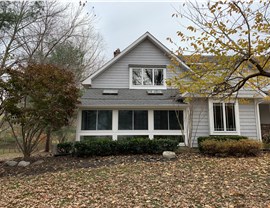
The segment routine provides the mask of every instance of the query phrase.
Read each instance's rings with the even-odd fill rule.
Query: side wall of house
[[[258,119],[259,119],[256,111],[256,107],[255,100],[251,99],[247,103],[243,103],[239,102],[239,110],[240,130],[240,134],[244,136],[246,136],[252,139],[259,139],[258,135],[259,127]],[[194,104],[193,111],[192,132],[193,146],[197,146],[197,138],[203,136],[209,136],[210,132],[209,121],[209,111],[208,104],[209,106],[208,100],[204,99],[197,99]]]
[[[170,65],[171,61],[169,57],[165,54],[150,41],[146,39],[127,54],[120,59],[109,68],[99,75],[92,80],[92,88],[129,88],[129,65]],[[174,74],[171,70],[167,69],[167,78],[171,78]]]
[[[255,100],[251,100],[247,103],[239,103],[239,108],[240,126],[240,131],[241,135],[249,137],[249,138],[258,139],[258,130],[257,123],[258,121],[256,120],[258,116],[256,110]]]
[[[192,142],[193,146],[197,146],[197,138],[203,136],[209,136],[209,121],[208,104],[208,100],[206,99],[196,99],[193,104],[192,110],[193,110],[192,132]]]

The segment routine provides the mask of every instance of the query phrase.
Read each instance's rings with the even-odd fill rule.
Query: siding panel
[[[241,135],[246,136],[252,138],[257,138],[257,134],[256,119],[255,104],[253,100],[249,102],[251,103],[245,104],[243,104],[239,103],[239,108],[240,126],[240,131]]]
[[[209,134],[209,120],[208,105],[208,101],[205,99],[197,99],[195,102],[193,109],[193,126],[192,130],[193,144],[195,146],[197,146],[197,138],[203,136],[208,136]]]

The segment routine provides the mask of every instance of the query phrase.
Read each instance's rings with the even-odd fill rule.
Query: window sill
[[[209,133],[211,134],[209,135],[240,135],[240,132],[236,131],[214,131]]]
[[[167,89],[167,87],[165,86],[130,86],[130,89]]]

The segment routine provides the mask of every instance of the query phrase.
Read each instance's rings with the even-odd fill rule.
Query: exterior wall
[[[261,124],[270,124],[270,104],[260,104],[259,107],[260,114]]]
[[[122,135],[127,136],[132,135],[136,136],[141,135],[148,135],[150,139],[153,139],[155,135],[184,135],[186,138],[186,128],[187,130],[185,118],[186,118],[186,110],[184,109],[177,108],[177,110],[183,110],[184,114],[184,129],[183,131],[179,130],[154,130],[154,110],[160,110],[157,108],[155,109],[149,109],[151,110],[146,109],[144,110],[148,110],[148,130],[118,130],[118,109],[106,109],[108,110],[112,110],[112,130],[81,130],[81,122],[82,109],[79,110],[77,120],[77,124],[76,141],[80,141],[80,137],[83,136],[112,136],[113,140],[117,140],[117,136],[121,136]],[[172,109],[161,109],[164,110],[173,110],[176,108]],[[87,110],[91,110],[88,107]],[[135,109],[129,109],[132,110],[137,110]],[[92,109],[95,110],[97,109]],[[144,109],[139,109],[142,110]]]
[[[185,108],[179,109],[184,111],[184,131],[178,130],[154,130],[154,121],[153,114],[154,109],[159,110],[158,108],[154,108],[149,109],[145,108],[145,110],[148,110],[148,130],[118,130],[118,109],[106,109],[113,111],[113,117],[112,130],[98,131],[99,130],[91,131],[81,131],[81,109],[79,110],[78,117],[76,140],[79,141],[81,136],[87,136],[85,135],[94,136],[103,136],[107,135],[111,136],[115,141],[117,138],[117,136],[124,135],[148,135],[151,140],[155,135],[184,135],[187,139],[187,131],[189,123],[188,112]],[[239,109],[240,131],[240,135],[246,136],[253,139],[260,139],[260,122],[258,122],[258,114],[256,110],[257,105],[255,100],[250,100],[250,102],[246,103],[239,102]],[[210,132],[209,117],[209,103],[207,99],[195,99],[192,109],[193,113],[192,120],[192,144],[195,148],[197,145],[197,138],[203,136],[209,136]],[[162,109],[165,110],[172,110],[172,108]],[[135,108],[130,110],[136,110]]]
[[[170,65],[171,63],[170,58],[166,56],[163,52],[147,39],[137,46],[131,51],[120,59],[109,68],[99,75],[92,80],[92,88],[129,88],[129,65]],[[166,74],[167,78],[171,78],[175,74],[168,69]]]
[[[244,136],[255,139],[259,139],[258,136],[258,131],[260,127],[258,126],[257,128],[257,119],[256,105],[254,100],[250,100],[249,102],[245,104],[240,102],[239,104],[239,108],[240,126],[240,134]]]
[[[197,146],[197,138],[203,136],[209,136],[209,121],[208,104],[208,100],[206,99],[196,99],[194,102],[192,109],[193,109],[193,115],[192,128],[192,132],[193,146]]]

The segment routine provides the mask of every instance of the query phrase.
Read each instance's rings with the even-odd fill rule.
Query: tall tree
[[[270,9],[269,11],[270,2],[262,0],[260,1],[233,1],[221,0],[219,1],[209,1],[208,3],[191,1],[184,3],[174,16],[181,18],[181,22],[187,23],[182,30],[177,32],[182,46],[178,49],[178,54],[192,69],[179,74],[167,82],[170,84],[176,86],[183,92],[189,92],[195,94],[229,96],[237,92],[244,87],[252,88],[261,91],[269,91],[270,63]]]
[[[102,51],[103,41],[101,37],[95,28],[95,24],[96,18],[93,12],[86,13],[84,9],[85,3],[65,3],[57,1],[49,1],[8,1],[0,2],[0,48],[4,50],[0,50],[0,117],[1,119],[4,111],[2,103],[5,95],[3,75],[8,76],[6,69],[11,68],[20,70],[20,65],[28,65],[28,63],[53,64],[62,69],[72,71],[76,79],[77,85],[85,77],[95,70],[103,61]],[[64,52],[66,52],[59,57],[60,51]],[[73,64],[71,65],[70,59],[73,59]],[[67,50],[72,49],[72,51]]]
[[[47,128],[58,128],[67,125],[68,121],[73,115],[79,95],[79,91],[76,87],[72,72],[62,70],[52,65],[42,64],[31,64],[25,67],[21,66],[19,71],[11,69],[7,72],[10,74],[10,78],[5,86],[6,91],[8,92],[3,103],[6,113],[6,118],[11,127],[12,131],[17,143],[25,158],[29,158],[45,134]]]

